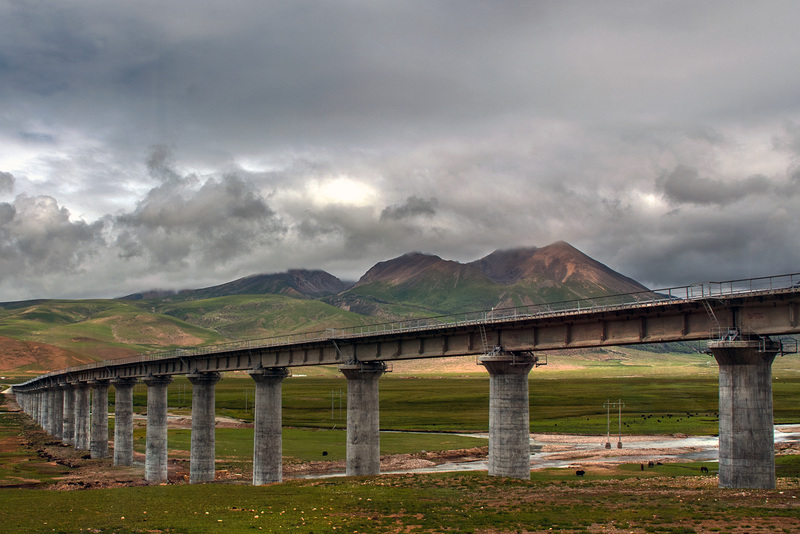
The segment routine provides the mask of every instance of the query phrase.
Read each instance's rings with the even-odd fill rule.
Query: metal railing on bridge
[[[765,294],[780,292],[800,292],[800,273],[718,282],[707,282],[675,287],[549,303],[545,303],[428,317],[342,328],[329,328],[325,330],[284,335],[258,339],[236,341],[212,345],[155,352],[127,358],[104,361],[71,368],[72,372],[165,359],[200,356],[245,350],[262,349],[308,343],[314,343],[379,335],[431,330],[480,324],[490,324],[521,320],[594,313],[624,309],[632,309],[658,305],[737,296]],[[30,380],[25,383],[55,375],[63,374],[65,370],[46,373]]]

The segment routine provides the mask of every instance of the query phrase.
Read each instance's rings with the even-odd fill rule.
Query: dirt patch
[[[3,356],[0,360],[0,371],[4,372],[24,367],[39,369],[59,369],[91,362],[91,359],[71,351],[52,345],[30,341],[23,341],[18,339],[0,336],[0,345],[3,349]]]
[[[382,473],[390,473],[394,471],[404,471],[427,468],[446,463],[462,463],[485,459],[488,455],[488,447],[477,447],[445,451],[425,452],[410,454],[382,455],[380,469]],[[346,472],[346,460],[335,461],[285,462],[283,469],[284,477],[289,478],[303,477],[310,475],[327,475]]]

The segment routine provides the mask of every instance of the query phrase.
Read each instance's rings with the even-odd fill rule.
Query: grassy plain
[[[329,532],[462,532],[466,533],[537,532],[628,532],[679,533],[712,532],[787,533],[800,531],[798,479],[781,479],[777,490],[718,490],[715,477],[686,476],[698,470],[679,464],[664,467],[663,471],[643,476],[630,468],[580,479],[563,472],[535,472],[530,481],[490,477],[483,473],[453,473],[294,481],[259,487],[239,485],[181,485],[56,492],[40,490],[0,490],[0,517],[5,532],[45,532],[190,533],[247,532],[251,531],[316,533]]]
[[[139,487],[62,492],[33,489],[0,489],[0,530],[11,532],[238,532],[291,530],[295,532],[599,532],[800,532],[800,456],[779,456],[776,461],[779,479],[777,490],[719,490],[713,464],[667,464],[641,473],[639,464],[591,470],[580,480],[570,470],[534,470],[530,482],[490,477],[485,472],[403,475],[290,481],[265,488],[233,483]],[[550,358],[548,366],[534,370],[530,377],[531,429],[535,432],[604,434],[607,422],[606,401],[623,400],[623,432],[639,434],[717,434],[717,376],[706,355],[674,355],[670,357],[649,353],[635,357],[609,355]],[[473,364],[451,372],[408,372],[399,367],[381,380],[381,426],[383,430],[484,431],[488,428],[488,378]],[[284,454],[288,461],[322,460],[321,451],[331,460],[344,458],[346,383],[332,368],[315,368],[283,381]],[[800,422],[800,366],[796,356],[778,359],[772,372],[776,423]],[[14,478],[38,479],[46,485],[64,474],[66,467],[38,461],[34,450],[0,450],[0,480]],[[252,421],[252,381],[246,375],[231,373],[217,385],[217,414]],[[382,432],[383,454],[468,446],[482,440],[437,434],[400,434]],[[251,462],[252,429],[217,429],[217,456],[220,470]],[[191,386],[181,377],[169,387],[170,413],[190,414]],[[189,447],[189,430],[170,430],[170,456],[185,458]],[[12,438],[22,433],[22,423],[7,423],[9,414],[0,414],[1,435]],[[145,386],[136,386],[136,411],[145,411]],[[137,450],[143,450],[144,433],[137,429]],[[710,466],[712,475],[700,475],[699,466]]]

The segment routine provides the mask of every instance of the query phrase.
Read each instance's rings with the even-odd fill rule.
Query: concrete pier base
[[[509,477],[530,480],[530,435],[528,375],[534,364],[533,358],[528,356],[508,355],[501,353],[495,356],[482,357],[480,361],[490,374],[489,433],[488,475]]]
[[[253,370],[249,372],[256,384],[254,409],[255,415],[254,436],[253,485],[262,485],[282,481],[282,380],[289,374],[286,368],[270,368]]]
[[[148,483],[155,484],[168,481],[167,420],[167,400],[168,386],[172,381],[172,376],[149,376],[142,381],[148,386],[147,403],[146,457],[145,462],[145,479]]]
[[[188,374],[187,378],[192,385],[192,415],[190,461],[190,484],[214,481],[215,475],[215,384],[222,378],[219,372]]]
[[[346,476],[375,475],[380,473],[379,398],[378,378],[386,371],[386,364],[382,362],[364,362],[359,364],[349,365],[341,365],[339,369],[347,379],[347,433]]]
[[[135,378],[116,378],[111,381],[115,388],[115,417],[114,440],[114,465],[121,466],[130,466],[133,462],[133,389],[137,381]]]
[[[88,382],[92,390],[91,413],[90,444],[90,453],[92,459],[108,458],[109,454],[108,437],[108,393],[109,383],[105,380],[95,380]]]
[[[719,365],[719,486],[723,488],[739,488],[772,489],[776,488],[774,449],[773,409],[771,377],[771,365],[780,349],[780,344],[767,340],[710,342],[709,348]]]
[[[63,390],[62,434],[62,444],[67,445],[74,445],[75,439],[75,396],[76,390],[73,384],[67,383],[62,386]]]
[[[75,413],[74,417],[75,421],[74,425],[75,433],[75,437],[74,446],[76,450],[89,450],[90,444],[90,393],[89,384],[85,382],[79,382],[75,384]]]

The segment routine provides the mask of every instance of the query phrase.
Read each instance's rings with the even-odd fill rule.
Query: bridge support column
[[[62,386],[58,385],[53,388],[51,420],[52,436],[60,440],[62,439],[63,431],[63,414],[64,390]]]
[[[45,432],[50,433],[50,424],[49,419],[51,402],[50,391],[49,387],[41,390],[40,394],[41,400],[39,411],[39,425]]]
[[[40,424],[42,419],[41,415],[42,397],[42,390],[35,390],[32,394],[34,400],[32,413],[31,415],[34,420],[37,424]]]
[[[772,489],[776,487],[774,452],[773,405],[772,395],[771,367],[775,357],[780,350],[780,344],[769,340],[738,340],[710,342],[709,348],[719,365],[719,486],[725,488],[745,488]]]
[[[75,412],[74,421],[75,437],[74,446],[76,450],[89,450],[90,446],[90,391],[88,382],[78,382],[75,386]]]
[[[493,356],[482,357],[480,361],[490,374],[489,433],[489,445],[488,474],[492,476],[501,476],[525,479],[530,479],[530,435],[528,375],[534,364],[534,359],[529,356],[508,355],[503,353]]]
[[[347,379],[348,396],[347,401],[347,425],[346,476],[375,475],[380,473],[379,398],[378,378],[386,371],[386,364],[382,362],[361,362],[363,363],[339,365],[339,369]]]
[[[222,378],[219,372],[209,372],[207,373],[194,373],[186,376],[192,385],[192,416],[190,462],[190,483],[213,482],[215,477],[215,384]]]
[[[130,466],[133,462],[133,389],[137,381],[135,378],[116,378],[111,381],[115,388],[115,417],[114,440],[114,465],[121,466]]]
[[[147,401],[147,419],[145,473],[145,480],[149,483],[157,483],[166,482],[168,478],[167,420],[167,400],[168,386],[172,381],[172,376],[154,376],[150,375],[142,381],[148,386]]]
[[[89,382],[92,390],[91,413],[90,446],[91,459],[99,459],[109,457],[108,434],[108,393],[109,383],[105,380],[94,380]]]
[[[253,369],[249,373],[256,383],[254,409],[255,414],[254,437],[253,485],[262,485],[282,481],[282,380],[289,374],[286,368]]]
[[[72,383],[66,383],[61,386],[63,390],[62,432],[62,444],[67,445],[74,445],[75,439],[75,389]]]
[[[33,393],[35,399],[35,403],[34,410],[32,416],[37,424],[41,425],[42,419],[42,415],[41,413],[43,401],[43,392],[40,388]]]

